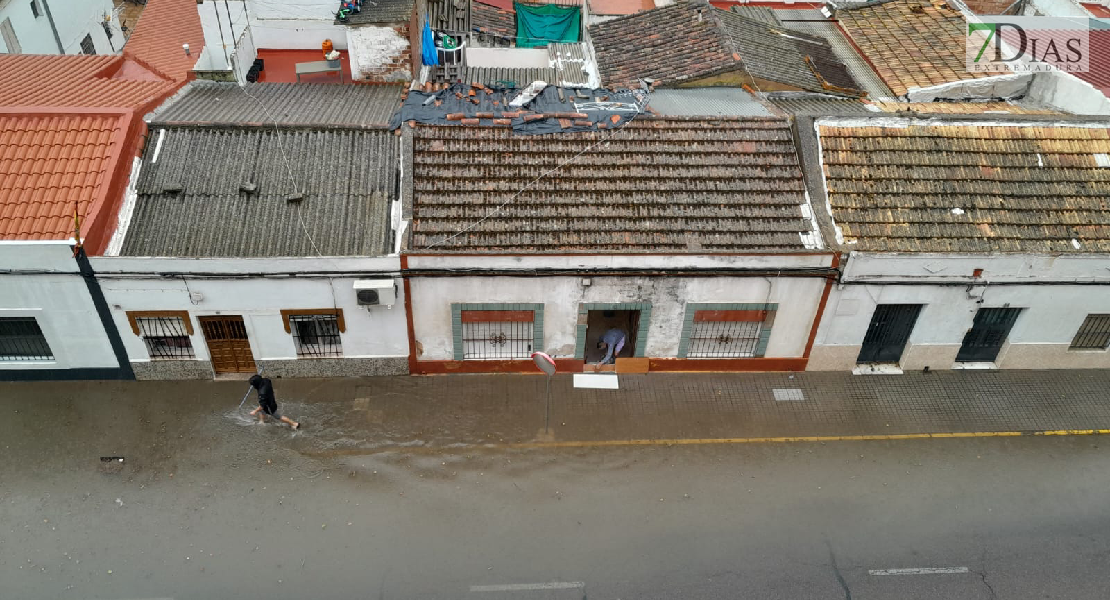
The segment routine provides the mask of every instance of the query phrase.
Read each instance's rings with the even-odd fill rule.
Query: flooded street
[[[542,405],[506,401],[495,419],[451,402],[419,397],[417,377],[412,395],[375,396],[373,380],[275,382],[282,412],[305,423],[303,432],[250,420],[253,397],[238,411],[245,382],[3,384],[0,414],[5,422],[0,482],[0,596],[6,598],[456,598],[460,599],[537,598],[1105,598],[1105,562],[1110,552],[1108,451],[1097,437],[575,448],[484,448],[481,440],[512,442],[534,438],[542,424]],[[885,576],[871,571],[944,567],[952,572]]]

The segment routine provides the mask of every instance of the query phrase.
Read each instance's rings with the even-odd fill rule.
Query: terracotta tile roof
[[[1001,101],[994,102],[924,102],[912,103],[890,102],[874,102],[873,104],[884,112],[912,112],[926,114],[985,114],[989,113],[1006,114],[1066,114],[1054,109]]]
[[[1093,3],[1082,3],[1083,7],[1090,12],[1093,16],[1101,18],[1110,18],[1110,6],[1106,6]]]
[[[779,89],[839,93],[859,95],[858,86],[823,38],[777,27],[730,12],[710,7],[681,2],[673,5],[615,19],[590,26],[603,83],[609,87],[634,87],[640,78],[653,78],[663,87],[672,87],[715,76],[730,75],[734,86],[754,78],[757,85]]]
[[[964,122],[933,124],[907,120],[901,126],[889,127],[848,124],[819,126],[824,172],[833,219],[842,231],[846,249],[882,252],[1110,252],[1110,126],[1071,126],[1016,122],[1006,125],[968,124]]]
[[[74,212],[89,215],[97,204],[103,202],[117,163],[118,146],[122,145],[128,129],[130,113],[45,114],[6,112],[0,111],[0,240],[65,240],[74,237]]]
[[[512,8],[505,9],[474,1],[471,5],[471,26],[479,32],[493,34],[501,37],[508,41],[515,40],[516,29],[515,12]]]
[[[620,252],[657,251],[701,253],[736,251],[800,251],[812,226],[801,210],[806,201],[803,180],[788,122],[783,118],[681,119],[640,117],[607,138],[593,133],[572,133],[555,136],[519,136],[507,128],[418,126],[414,131],[412,247],[416,249],[504,252]],[[541,173],[556,169],[521,194],[513,196]]]
[[[121,108],[136,108],[156,100],[176,87],[176,83],[160,78],[152,80],[140,74],[140,80],[117,77],[128,61],[118,56],[96,55],[20,55],[0,54],[0,106],[112,107]],[[131,73],[143,73],[142,68],[132,64]]]
[[[837,11],[836,16],[841,26],[893,92],[900,97],[912,89],[990,76],[986,73],[973,73],[966,70],[964,53],[965,35],[965,20],[960,12],[937,0],[935,5],[927,0],[893,0],[882,3]]]
[[[147,0],[134,32],[127,41],[123,50],[124,56],[140,62],[170,79],[184,82],[204,49],[204,36],[195,0]],[[185,55],[182,44],[190,44],[190,55]]]
[[[655,7],[653,0],[589,0],[589,5],[590,13],[594,15],[624,15],[633,14],[641,11],[650,10]]]

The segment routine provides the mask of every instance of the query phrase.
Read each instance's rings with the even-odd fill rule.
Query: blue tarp
[[[514,2],[517,30],[517,48],[544,47],[550,43],[573,43],[580,41],[581,13],[579,7],[568,7],[551,4],[523,4]]]
[[[422,38],[422,61],[424,65],[431,66],[436,66],[439,64],[437,51],[435,45],[434,35],[430,26],[430,20],[426,15]]]

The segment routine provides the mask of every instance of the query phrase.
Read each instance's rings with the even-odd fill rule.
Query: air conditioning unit
[[[396,301],[397,294],[395,281],[391,279],[381,279],[377,280],[359,280],[355,281],[353,287],[356,293],[358,305],[371,306],[377,305],[392,306]]]

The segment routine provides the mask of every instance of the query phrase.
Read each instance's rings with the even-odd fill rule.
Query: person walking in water
[[[265,423],[265,414],[276,420],[287,423],[295,430],[299,429],[300,424],[287,417],[280,414],[277,410],[277,405],[273,389],[271,380],[255,373],[250,379],[250,385],[257,391],[258,397],[259,407],[249,413],[253,416],[257,415],[260,422]]]
[[[599,364],[615,363],[616,356],[621,352],[626,340],[626,335],[621,329],[613,328],[604,333],[599,340],[597,346],[598,349],[606,348],[607,350],[605,357]]]

